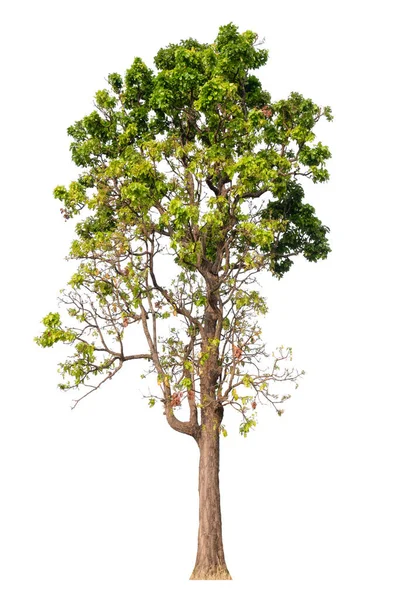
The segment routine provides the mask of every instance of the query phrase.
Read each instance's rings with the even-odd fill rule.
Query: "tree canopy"
[[[50,312],[43,320],[45,329],[35,341],[45,348],[60,342],[73,347],[73,354],[60,364],[61,390],[81,389],[75,403],[113,377],[128,360],[147,360],[146,376],[155,373],[154,391],[148,395],[150,406],[160,399],[170,426],[196,438],[200,425],[196,417],[207,401],[215,402],[221,411],[220,425],[225,405],[235,407],[242,415],[240,430],[244,436],[255,424],[257,402],[271,403],[279,414],[285,397],[274,394],[274,381],[296,380],[298,373],[289,366],[290,349],[280,348],[271,358],[267,356],[258,319],[268,310],[255,276],[264,271],[279,279],[291,269],[295,255],[314,262],[329,254],[328,229],[317,217],[313,206],[304,202],[303,180],[309,179],[316,183],[328,181],[327,161],[331,157],[328,147],[316,140],[315,125],[323,118],[332,120],[331,109],[293,92],[287,99],[274,101],[253,72],[265,65],[269,54],[252,31],[240,32],[234,24],[221,27],[214,43],[205,45],[191,38],[158,50],[152,70],[138,57],[123,76],[115,72],[108,76],[108,87],[95,94],[95,110],[69,127],[72,158],[81,173],[68,187],[57,186],[54,193],[65,219],[76,219],[76,235],[68,256],[79,264],[59,302],[66,309],[63,321],[60,312]],[[175,409],[185,402],[190,408],[189,422],[177,418]]]

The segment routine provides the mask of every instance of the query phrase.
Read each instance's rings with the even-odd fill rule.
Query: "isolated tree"
[[[256,274],[265,271],[280,279],[290,268],[295,256],[302,255],[311,262],[328,256],[327,232],[310,204],[305,204],[302,183],[307,178],[319,183],[329,179],[325,164],[330,155],[328,148],[315,140],[314,127],[321,118],[332,119],[330,107],[322,107],[294,92],[285,100],[273,101],[252,71],[266,64],[268,54],[252,31],[240,33],[234,24],[221,27],[214,44],[201,44],[191,38],[159,50],[153,72],[137,57],[123,78],[115,73],[108,75],[108,88],[95,93],[95,111],[70,127],[72,160],[81,169],[78,178],[67,187],[59,186],[54,191],[65,220],[79,217],[69,257],[78,262],[78,268],[59,301],[66,309],[64,325],[58,312],[50,312],[43,320],[45,330],[35,341],[46,348],[60,342],[73,347],[73,354],[60,364],[63,390],[81,389],[72,407],[113,377],[126,362],[143,359],[147,366],[146,375],[154,374],[153,391],[147,395],[151,406],[161,401],[168,424],[176,431],[191,436],[199,446],[199,523],[197,559],[191,579],[230,579],[223,552],[219,483],[219,434],[227,435],[223,422],[225,406],[235,408],[241,415],[240,433],[245,436],[256,423],[256,405],[269,402],[281,416],[280,405],[288,397],[274,392],[275,381],[296,381],[300,373],[290,367],[291,350],[281,348],[268,357],[257,318],[267,312],[267,305],[256,284]],[[178,408],[189,408],[189,420],[179,418]]]

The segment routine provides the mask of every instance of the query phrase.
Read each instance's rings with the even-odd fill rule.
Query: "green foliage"
[[[95,213],[79,225],[77,231],[81,239],[94,239],[99,232],[108,235],[125,223],[133,227],[142,220],[161,231],[171,226],[173,246],[179,257],[179,263],[186,265],[186,256],[196,264],[203,249],[193,255],[192,245],[185,235],[186,225],[206,224],[211,241],[204,250],[207,258],[213,258],[214,248],[222,235],[233,199],[235,217],[238,223],[246,222],[239,239],[241,250],[252,244],[264,251],[271,247],[280,228],[301,228],[298,220],[307,220],[301,202],[291,203],[291,211],[275,210],[272,217],[258,222],[245,214],[243,196],[256,198],[261,190],[268,191],[284,205],[293,194],[293,186],[302,190],[296,178],[299,174],[320,182],[329,178],[324,164],[330,156],[328,148],[315,142],[314,126],[321,116],[332,119],[330,107],[321,108],[298,93],[273,103],[257,78],[248,72],[266,64],[268,52],[255,46],[257,35],[249,31],[240,34],[236,26],[231,24],[221,27],[214,45],[202,44],[190,39],[160,50],[155,59],[156,75],[137,57],[123,78],[116,73],[107,77],[111,89],[98,91],[95,97],[97,109],[67,130],[73,140],[71,147],[73,161],[87,170],[67,188],[58,185],[54,196],[63,201],[66,219],[76,215],[87,205]],[[179,162],[195,177],[201,176],[221,193],[219,182],[230,183],[229,194],[215,197],[210,210],[201,212],[201,206],[192,203],[180,177],[172,184],[156,166],[164,158],[174,169]],[[306,252],[300,244],[288,244],[293,254],[303,253],[309,259],[323,258],[328,250],[324,228],[314,239],[314,229],[308,234]],[[274,259],[268,261],[269,268],[277,277],[288,270],[291,263],[274,251]],[[175,191],[157,220],[152,220],[151,209],[163,200],[171,189]],[[86,189],[96,189],[95,193],[87,198]],[[285,243],[278,247],[284,251]]]
[[[94,345],[83,342],[78,342],[75,346],[75,353],[72,358],[63,363],[61,363],[59,372],[61,373],[64,379],[68,376],[73,382],[67,386],[67,384],[60,384],[61,389],[65,389],[72,386],[77,387],[87,379],[94,366],[95,352]],[[95,368],[93,372],[96,374],[102,369]],[[106,362],[104,369],[108,366]]]
[[[213,44],[187,39],[157,51],[153,71],[138,57],[124,74],[110,73],[106,87],[95,94],[95,110],[68,128],[72,158],[80,172],[75,182],[55,187],[54,196],[61,204],[64,219],[75,219],[76,238],[72,242],[69,258],[80,263],[61,300],[73,325],[63,327],[59,313],[51,313],[43,319],[44,331],[35,341],[45,348],[59,342],[74,346],[74,354],[60,365],[64,390],[84,384],[94,377],[106,382],[128,360],[146,357],[165,401],[173,408],[186,399],[204,407],[199,387],[210,380],[212,394],[225,405],[230,401],[244,416],[240,431],[245,436],[257,423],[245,414],[249,405],[259,395],[275,402],[268,390],[268,381],[279,380],[277,360],[268,371],[259,370],[260,359],[267,359],[256,319],[267,313],[267,303],[256,288],[255,275],[263,270],[278,278],[288,272],[298,254],[315,263],[329,254],[328,228],[321,223],[311,205],[304,202],[304,178],[316,183],[328,181],[329,148],[316,139],[315,125],[322,119],[333,120],[330,107],[321,107],[297,92],[275,101],[253,72],[267,64],[268,54],[253,31],[240,32],[233,23],[221,27]],[[140,354],[125,351],[125,330],[139,323],[148,350]],[[165,281],[166,269],[159,261],[168,255],[178,271],[171,283]],[[251,396],[241,396],[237,386],[250,389]]]
[[[225,439],[228,435],[228,433],[224,425],[221,425],[220,427],[220,431],[224,438],[225,436]]]
[[[240,425],[239,429],[239,433],[245,437],[247,437],[248,433],[256,426],[257,422],[254,418],[245,418],[243,422]]]
[[[45,329],[41,336],[34,338],[37,344],[43,347],[51,347],[56,343],[61,341],[64,342],[71,343],[77,338],[74,332],[68,329],[62,327],[60,315],[59,313],[49,313],[42,321]]]
[[[310,204],[303,204],[304,190],[296,181],[289,181],[286,192],[279,200],[269,201],[261,215],[262,220],[266,222],[271,219],[284,221],[288,224],[274,242],[275,255],[271,260],[272,269],[277,276],[281,276],[289,270],[293,263],[292,257],[301,254],[308,260],[314,262],[320,259],[325,259],[330,251],[330,247],[326,236],[329,230],[315,215],[315,210]],[[266,244],[261,248],[265,253],[271,246]]]

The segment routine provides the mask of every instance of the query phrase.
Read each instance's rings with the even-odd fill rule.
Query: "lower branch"
[[[174,414],[173,408],[169,401],[165,401],[165,408],[164,413],[166,417],[167,421],[171,428],[178,432],[189,435],[195,439],[198,444],[199,436],[199,425],[190,421],[187,422],[179,420]]]

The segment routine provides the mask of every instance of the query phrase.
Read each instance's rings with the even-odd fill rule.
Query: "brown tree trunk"
[[[211,407],[202,410],[202,428],[198,444],[200,451],[199,474],[199,524],[197,557],[191,580],[227,580],[231,579],[225,560],[223,547],[219,479],[219,441],[219,427],[222,417],[223,407],[219,406],[216,411]]]

